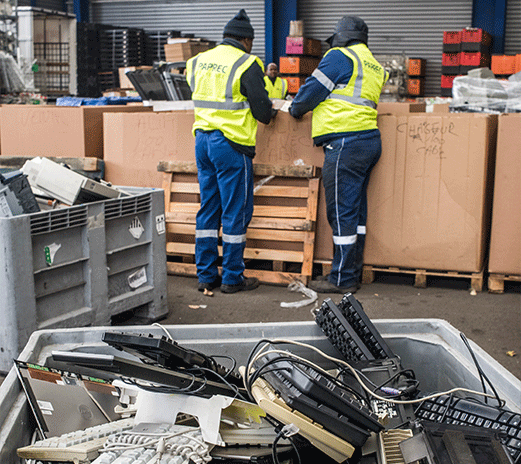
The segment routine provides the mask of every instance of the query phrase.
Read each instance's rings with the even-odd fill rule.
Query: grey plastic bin
[[[414,369],[419,380],[421,390],[425,392],[446,390],[458,386],[481,391],[481,384],[470,356],[459,336],[459,332],[445,321],[434,319],[408,319],[404,320],[374,320],[374,324],[394,352],[401,356],[404,366]],[[244,365],[250,351],[260,338],[280,338],[296,340],[314,345],[327,353],[334,355],[334,350],[317,325],[312,322],[298,322],[255,324],[199,325],[166,326],[173,338],[184,346],[209,354],[233,356],[239,365]],[[17,463],[16,448],[29,444],[32,432],[29,426],[30,410],[13,367],[0,389],[0,447],[0,462]],[[122,352],[117,351],[100,341],[105,331],[114,329],[109,327],[40,331],[33,334],[19,358],[24,361],[43,364],[53,350],[74,350],[127,356]],[[507,407],[521,413],[521,382],[474,343],[470,342],[480,366],[494,384],[499,394],[506,402]],[[163,335],[162,329],[154,326],[117,327],[118,330],[141,334],[150,333],[159,336]],[[317,362],[321,362],[319,356],[303,349],[297,352]]]
[[[58,328],[81,327],[92,325],[109,325],[111,316],[130,310],[151,321],[162,317],[168,313],[166,294],[166,246],[164,214],[164,192],[160,189],[123,187],[130,196],[42,212],[0,219],[0,287],[2,291],[0,302],[0,315],[3,322],[0,326],[0,372],[8,372],[12,365],[12,359],[17,356],[35,330]]]

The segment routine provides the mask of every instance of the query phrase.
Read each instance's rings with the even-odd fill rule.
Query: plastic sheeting
[[[76,97],[62,97],[57,99],[56,106],[67,106],[71,107],[88,106],[95,106],[118,105],[126,105],[127,103],[138,102],[142,101],[140,97],[102,97],[98,98]]]
[[[453,100],[450,109],[454,112],[469,112],[504,113],[512,113],[521,112],[521,81],[516,79],[521,78],[521,72],[508,80],[487,79],[464,76],[456,77],[453,82],[452,95],[453,93]]]
[[[4,94],[8,94],[22,92],[26,90],[26,87],[21,70],[20,68],[12,56],[0,50],[0,93]]]

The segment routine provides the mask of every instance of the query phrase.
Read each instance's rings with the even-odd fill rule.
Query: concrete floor
[[[470,293],[468,280],[427,279],[427,288],[421,289],[413,287],[413,278],[377,273],[375,282],[362,287],[355,295],[371,319],[439,318],[447,321],[476,343],[515,376],[521,379],[521,293],[519,284],[505,284],[505,294],[490,294],[485,291],[474,296]],[[161,323],[166,324],[207,324],[312,320],[311,305],[298,309],[281,308],[279,303],[301,300],[305,298],[301,293],[291,292],[284,286],[262,285],[257,290],[232,294],[222,294],[218,289],[211,298],[197,291],[197,279],[189,277],[168,276],[168,297],[170,313]],[[342,299],[340,294],[319,294],[319,304],[327,297],[331,297],[335,303]],[[127,319],[126,324],[135,322]],[[514,357],[507,353],[514,352]]]

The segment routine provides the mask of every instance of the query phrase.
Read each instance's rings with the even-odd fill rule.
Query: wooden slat
[[[262,205],[255,205],[254,207],[253,216],[258,217],[287,218],[300,218],[305,219],[307,215],[307,207],[276,206]],[[171,211],[168,212],[178,212],[196,214],[200,208],[199,203],[172,203],[170,207]]]
[[[164,197],[165,207],[165,212],[169,211],[171,207],[171,194],[169,193],[172,183],[173,174],[169,173],[164,173],[163,176],[162,183],[162,187],[165,193]]]
[[[305,275],[311,276],[313,268],[313,259],[315,243],[315,230],[306,232],[304,239],[303,254],[304,258],[301,271]],[[307,204],[307,214],[306,219],[311,220],[315,220],[317,215],[318,203],[319,178],[314,178],[309,180],[309,192]]]
[[[298,219],[278,218],[253,217],[249,226],[250,228],[265,229],[289,230],[308,231],[312,230],[314,225],[313,221]],[[171,212],[165,214],[167,223],[177,223],[196,224],[196,213]]]
[[[272,175],[282,177],[312,178],[317,176],[319,169],[314,166],[278,166],[263,164],[253,164],[253,174],[259,176],[270,176]],[[185,162],[173,160],[167,161],[160,161],[156,169],[161,172],[186,173],[197,173],[197,167],[195,162]]]
[[[57,163],[66,163],[72,170],[87,171],[98,171],[102,170],[103,164],[103,160],[93,157],[77,158],[65,157],[67,158],[51,157],[45,157]],[[0,156],[0,167],[18,169],[22,167],[25,163],[25,162],[34,158],[33,156],[28,157],[22,156]]]
[[[308,198],[309,193],[309,189],[306,187],[273,186],[272,186],[264,185],[255,192],[255,196],[264,197],[273,197],[296,198]],[[171,184],[170,191],[171,193],[198,194],[200,193],[199,183],[183,182],[175,182]]]
[[[246,248],[244,251],[244,259],[271,260],[277,260],[302,263],[303,259],[303,252],[284,250],[277,250],[253,248]],[[195,244],[172,242],[167,242],[166,249],[168,254],[176,255],[183,254],[195,254]],[[222,256],[222,247],[219,247],[219,255]]]
[[[256,270],[252,269],[246,269],[244,273],[246,277],[257,277],[261,282],[282,285],[288,285],[296,279],[302,281],[305,285],[308,283],[309,277],[302,274],[296,273],[273,271]],[[167,270],[168,274],[178,275],[195,276],[197,275],[197,270],[195,264],[167,262]]]
[[[257,229],[249,227],[246,235],[248,239],[263,240],[267,240],[289,242],[303,242],[306,233],[305,231],[283,230]],[[195,224],[168,223],[167,230],[170,233],[184,235],[195,235]]]

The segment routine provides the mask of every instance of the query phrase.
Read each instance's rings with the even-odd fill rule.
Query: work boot
[[[241,291],[247,291],[256,289],[259,285],[259,280],[254,277],[245,277],[241,283],[230,285],[222,284],[220,288],[222,293],[235,293]]]
[[[219,287],[221,284],[222,279],[221,276],[217,276],[217,278],[212,282],[211,283],[201,282],[198,283],[198,291],[203,292],[206,290],[210,291],[214,289]]]
[[[342,294],[349,293],[354,294],[358,290],[358,286],[356,285],[351,286],[347,287],[340,287],[333,284],[327,280],[313,280],[308,283],[307,287],[319,293],[338,293]]]

